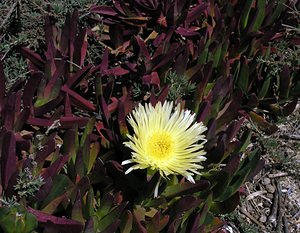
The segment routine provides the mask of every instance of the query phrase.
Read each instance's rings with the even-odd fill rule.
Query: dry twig
[[[276,190],[278,194],[278,212],[277,223],[276,230],[277,232],[281,232],[282,228],[282,220],[283,214],[282,199],[282,195],[280,182],[277,179],[276,182]]]
[[[290,233],[288,225],[288,222],[286,216],[283,216],[283,229],[284,233]]]
[[[276,178],[286,176],[290,175],[289,174],[285,172],[281,172],[279,173],[273,174],[269,174],[268,177],[272,179],[272,178]]]
[[[275,228],[277,225],[277,219],[278,203],[278,192],[275,192],[274,195],[273,199],[273,203],[270,214],[268,218],[268,220]]]
[[[240,206],[239,211],[247,217],[253,222],[259,226],[260,228],[264,230],[265,228],[265,226],[263,225],[250,214],[247,210],[242,207],[241,208]]]

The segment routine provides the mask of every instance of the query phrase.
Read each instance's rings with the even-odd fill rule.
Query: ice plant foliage
[[[206,160],[205,153],[203,147],[206,140],[204,133],[207,128],[201,123],[195,122],[195,114],[192,114],[190,110],[182,110],[179,103],[173,111],[173,102],[165,101],[163,105],[159,101],[154,108],[151,104],[140,105],[129,115],[128,120],[134,131],[134,136],[128,135],[130,141],[123,143],[132,150],[132,158],[128,160],[123,161],[121,165],[136,163],[125,172],[127,174],[133,170],[138,169],[143,169],[148,168],[159,171],[161,176],[166,177],[171,174],[181,175],[187,178],[190,182],[194,183],[193,174],[201,174],[197,171],[203,168],[200,163]]]

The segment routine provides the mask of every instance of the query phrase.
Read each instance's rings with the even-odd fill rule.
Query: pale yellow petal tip
[[[200,164],[206,160],[205,153],[203,147],[206,142],[204,133],[207,129],[202,122],[195,122],[195,114],[192,114],[190,110],[181,110],[180,105],[175,106],[175,111],[172,102],[165,101],[164,103],[158,102],[154,108],[151,104],[144,105],[139,104],[128,117],[130,123],[133,128],[134,132],[133,136],[128,135],[130,142],[124,142],[125,146],[129,147],[134,155],[131,159],[123,161],[121,165],[126,165],[132,163],[136,163],[125,172],[126,175],[133,170],[138,169],[151,168],[159,171],[162,176],[166,177],[171,174],[180,175],[185,176],[190,183],[196,183],[191,174],[200,174],[195,170],[203,168]]]

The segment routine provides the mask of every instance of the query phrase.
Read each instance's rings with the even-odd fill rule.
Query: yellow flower
[[[165,101],[163,105],[159,101],[154,108],[150,103],[143,106],[141,104],[129,115],[128,120],[134,131],[134,136],[128,135],[130,141],[123,143],[133,151],[131,159],[123,161],[121,165],[136,163],[125,172],[126,175],[133,170],[150,168],[153,170],[158,170],[161,176],[166,177],[171,174],[178,174],[183,176],[193,183],[195,182],[193,176],[195,174],[201,174],[197,171],[203,168],[200,163],[207,158],[203,156],[207,153],[202,149],[206,140],[203,133],[207,128],[201,123],[195,122],[195,114],[191,114],[190,110],[181,110],[178,104],[173,111],[173,102],[169,102]]]

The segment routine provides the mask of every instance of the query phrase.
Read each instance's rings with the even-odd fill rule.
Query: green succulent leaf
[[[132,213],[128,210],[125,210],[122,215],[121,218],[120,228],[120,232],[125,233],[131,233],[132,231],[133,217]]]
[[[162,194],[163,195],[167,198],[171,198],[180,196],[188,194],[192,194],[197,192],[202,191],[208,188],[209,186],[209,182],[202,180],[204,181],[196,181],[195,185],[189,182],[179,183],[175,185],[169,186],[168,186]]]
[[[111,225],[116,223],[115,221],[118,220],[125,208],[127,204],[128,203],[122,203],[121,205],[117,206],[110,210],[110,212],[101,219],[100,218],[98,222],[98,226],[97,230],[101,232]],[[118,223],[119,225],[120,223],[120,222]]]
[[[63,174],[59,174],[54,178],[52,188],[50,192],[43,202],[42,207],[46,212],[46,209],[50,208],[49,204],[59,200],[62,201],[63,197],[67,192],[71,192],[74,187],[74,185],[72,181],[71,181],[69,177]]]
[[[241,23],[242,29],[245,29],[246,28],[248,24],[249,16],[254,0],[246,0],[244,4],[244,6],[243,10],[241,14]]]
[[[258,31],[262,24],[265,18],[266,4],[266,0],[257,0],[257,8],[256,15],[254,17],[254,21],[251,32],[255,32]]]
[[[37,228],[38,223],[36,217],[32,214],[27,212],[25,208],[21,205],[16,205],[12,207],[1,206],[0,211],[0,226],[4,232],[5,233],[30,233]]]

